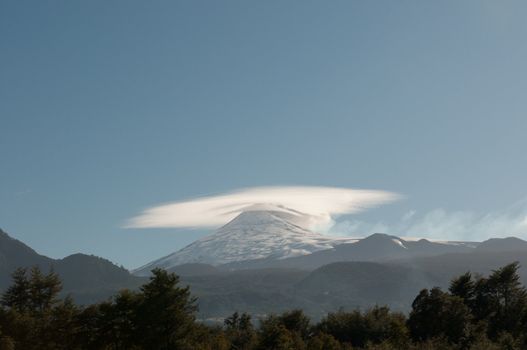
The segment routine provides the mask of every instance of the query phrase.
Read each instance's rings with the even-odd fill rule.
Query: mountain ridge
[[[245,211],[210,235],[200,239],[175,252],[147,264],[132,271],[136,275],[147,276],[152,268],[157,267],[170,269],[174,266],[191,263],[202,263],[214,265],[221,265],[235,262],[268,258],[279,260],[308,254],[321,250],[329,249],[339,244],[355,241],[353,238],[347,238],[331,237],[318,234],[302,226],[302,222],[308,220],[308,216],[303,217],[304,214],[284,208],[278,208],[281,210],[251,210]]]
[[[46,272],[51,269],[58,274],[62,281],[63,287],[62,295],[71,295],[74,300],[81,304],[91,303],[103,300],[112,295],[122,288],[136,288],[145,280],[141,278],[130,274],[128,270],[118,266],[106,259],[92,255],[80,253],[72,254],[61,259],[54,259],[40,254],[24,243],[12,237],[6,232],[0,229],[0,291],[5,290],[11,283],[11,273],[18,268],[31,268],[35,266]]]
[[[307,215],[282,207],[254,205],[211,234],[194,242],[175,252],[155,260],[132,271],[137,276],[149,276],[151,268],[160,267],[170,270],[180,265],[191,264],[206,264],[225,269],[245,269],[286,267],[312,270],[327,264],[344,261],[385,261],[439,255],[449,253],[465,253],[475,249],[506,250],[524,245],[527,250],[527,242],[517,238],[509,238],[502,240],[480,242],[446,241],[435,241],[424,239],[407,239],[382,233],[375,233],[364,238],[332,237],[318,234],[304,227],[309,220]]]
[[[297,268],[286,259],[266,261],[286,263],[282,266],[264,265],[247,268],[248,262],[244,262],[237,268],[230,268],[229,264],[217,266],[200,263],[183,264],[168,269],[180,276],[182,285],[188,285],[197,298],[200,311],[199,317],[205,319],[229,316],[233,311],[250,312],[256,315],[263,315],[273,312],[280,312],[293,308],[301,308],[314,317],[320,317],[326,313],[342,309],[368,308],[379,303],[387,304],[395,310],[408,311],[413,299],[420,289],[438,286],[446,288],[451,278],[467,271],[484,274],[516,260],[523,266],[527,266],[527,243],[519,238],[491,239],[481,243],[484,249],[464,247],[460,242],[449,244],[419,240],[411,240],[385,234],[375,234],[355,243],[337,246],[329,251],[363,248],[378,248],[380,259],[367,261],[353,260],[333,262],[309,269]],[[65,295],[70,294],[80,305],[103,301],[123,288],[135,289],[145,282],[146,278],[133,276],[125,269],[117,266],[104,258],[79,253],[57,260],[40,255],[34,250],[2,231],[0,235],[0,254],[0,261],[11,261],[10,266],[14,266],[16,260],[11,260],[19,250],[22,256],[43,262],[40,268],[47,269],[51,265],[63,281]],[[397,255],[392,252],[410,252],[415,247],[431,251],[434,255]],[[441,253],[441,249],[452,246],[459,247],[460,243],[464,251]],[[527,268],[520,268],[521,281],[527,281]],[[4,272],[0,275],[10,280],[9,274]],[[10,285],[6,281],[0,288]]]
[[[317,251],[310,254],[306,255],[279,260],[273,259],[262,259],[250,261],[245,261],[227,264],[222,267],[233,269],[249,269],[271,267],[281,267],[300,268],[310,270],[318,268],[324,265],[337,262],[354,261],[372,261],[377,262],[416,257],[439,255],[452,252],[468,252],[474,250],[474,242],[433,242],[425,239],[413,240],[406,240],[396,236],[380,233],[374,233],[372,235],[359,239],[352,243],[345,243],[338,245],[331,249]]]

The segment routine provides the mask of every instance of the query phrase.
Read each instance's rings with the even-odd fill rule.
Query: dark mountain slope
[[[527,251],[478,251],[468,253],[454,253],[428,257],[421,257],[401,260],[394,263],[421,271],[432,284],[446,288],[450,280],[453,276],[457,276],[468,271],[475,273],[486,275],[493,270],[505,265],[516,261],[520,263],[520,274],[523,283],[527,283]]]
[[[213,275],[224,272],[223,270],[217,267],[208,264],[194,263],[187,263],[189,264],[184,264],[173,267],[168,269],[169,272],[172,272],[180,276],[200,276]]]
[[[0,292],[11,284],[11,274],[16,268],[23,267],[30,268],[37,265],[44,273],[52,269],[59,274],[63,284],[63,294],[70,294],[77,303],[85,304],[103,300],[114,294],[122,288],[135,288],[143,283],[145,279],[131,275],[126,269],[118,267],[109,261],[92,255],[76,254],[57,260],[41,255],[23,243],[11,237],[0,229]]]
[[[349,309],[362,308],[362,309],[376,305],[388,305],[397,310],[407,310],[411,302],[420,289],[430,284],[425,275],[421,272],[405,266],[367,262],[341,262],[327,265],[313,271],[304,279],[295,285],[297,295],[317,303],[320,307],[321,314],[342,308]]]
[[[82,254],[74,254],[59,260],[55,260],[52,265],[54,270],[58,273],[63,282],[63,289],[65,294],[70,294],[78,303],[88,304],[103,300],[112,295],[119,290],[127,288],[134,289],[140,286],[146,279],[131,275],[126,269],[117,266],[108,260],[95,256]]]
[[[489,239],[480,243],[477,247],[477,251],[491,251],[495,252],[502,251],[500,252],[512,251],[527,251],[527,241],[514,237],[509,237],[505,238],[495,238]]]
[[[7,233],[0,229],[0,289],[1,289],[10,283],[11,278],[10,277],[11,272],[17,268],[23,266],[39,266],[44,268],[49,266],[54,260],[39,254],[29,247],[20,241],[10,237]]]
[[[254,315],[259,315],[282,311],[300,306],[293,290],[294,284],[300,281],[309,274],[305,271],[290,269],[259,269],[252,270],[223,271],[213,275],[189,276],[181,276],[182,284],[190,286],[193,294],[198,297],[199,308],[201,317],[207,318],[212,317],[224,317],[235,311],[244,312],[249,312]]]

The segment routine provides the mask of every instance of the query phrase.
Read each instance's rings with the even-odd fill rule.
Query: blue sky
[[[406,229],[399,222],[431,215],[441,222],[470,215],[473,228],[480,216],[521,221],[525,213],[510,215],[507,208],[517,208],[527,196],[526,182],[527,116],[527,23],[524,19],[527,3],[520,1],[337,1],[329,2],[291,1],[89,1],[1,1],[0,10],[0,226],[41,253],[58,258],[78,251],[103,256],[132,268],[180,248],[206,233],[202,230],[170,229],[122,229],[123,222],[146,208],[160,203],[255,186],[308,185],[379,189],[401,193],[406,199],[345,220],[342,229],[357,231]],[[452,230],[443,234],[452,238]]]

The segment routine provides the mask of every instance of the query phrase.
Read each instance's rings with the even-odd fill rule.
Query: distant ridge
[[[396,236],[380,233],[376,233],[367,237],[360,239],[353,243],[345,243],[338,245],[331,249],[324,250],[313,252],[312,254],[278,260],[266,259],[227,264],[226,267],[239,269],[250,268],[277,267],[286,267],[306,269],[310,270],[318,268],[324,265],[337,262],[354,261],[369,261],[378,262],[424,256],[431,256],[457,252],[471,252],[474,248],[474,242],[434,242],[423,239],[416,241],[405,240]]]
[[[39,254],[34,250],[22,242],[11,237],[4,231],[0,229],[0,292],[11,284],[11,274],[16,268],[23,267],[29,268],[37,266],[46,273],[51,267],[60,277],[63,283],[63,294],[70,294],[78,303],[91,303],[103,300],[123,288],[134,288],[142,284],[142,279],[132,275],[125,269],[117,266],[108,260],[91,255],[81,254],[74,254],[61,259],[53,259]]]
[[[505,238],[492,238],[482,242],[477,246],[477,251],[496,251],[494,252],[503,251],[520,251],[527,250],[527,241],[525,241],[516,237],[507,237]]]

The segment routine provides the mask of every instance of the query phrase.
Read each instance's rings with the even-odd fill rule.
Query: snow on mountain
[[[473,242],[434,242],[424,239],[409,241],[392,235],[376,233],[369,236],[356,240],[356,242],[339,244],[330,249],[317,251],[310,254],[277,260],[266,259],[253,261],[246,261],[228,264],[227,268],[236,269],[277,268],[281,268],[285,267],[312,270],[331,263],[349,261],[372,261],[376,262],[405,259],[427,256],[431,256],[452,253],[468,252],[474,250]]]
[[[158,267],[168,269],[182,264],[199,263],[218,265],[240,261],[252,260],[265,258],[282,259],[309,254],[318,251],[332,248],[343,243],[351,243],[357,240],[350,238],[339,238],[324,236],[313,232],[306,228],[310,223],[310,216],[281,206],[263,205],[256,205],[248,208],[231,221],[217,230],[212,234],[196,241],[176,252],[152,262],[133,271],[137,275],[148,275],[151,269]]]

